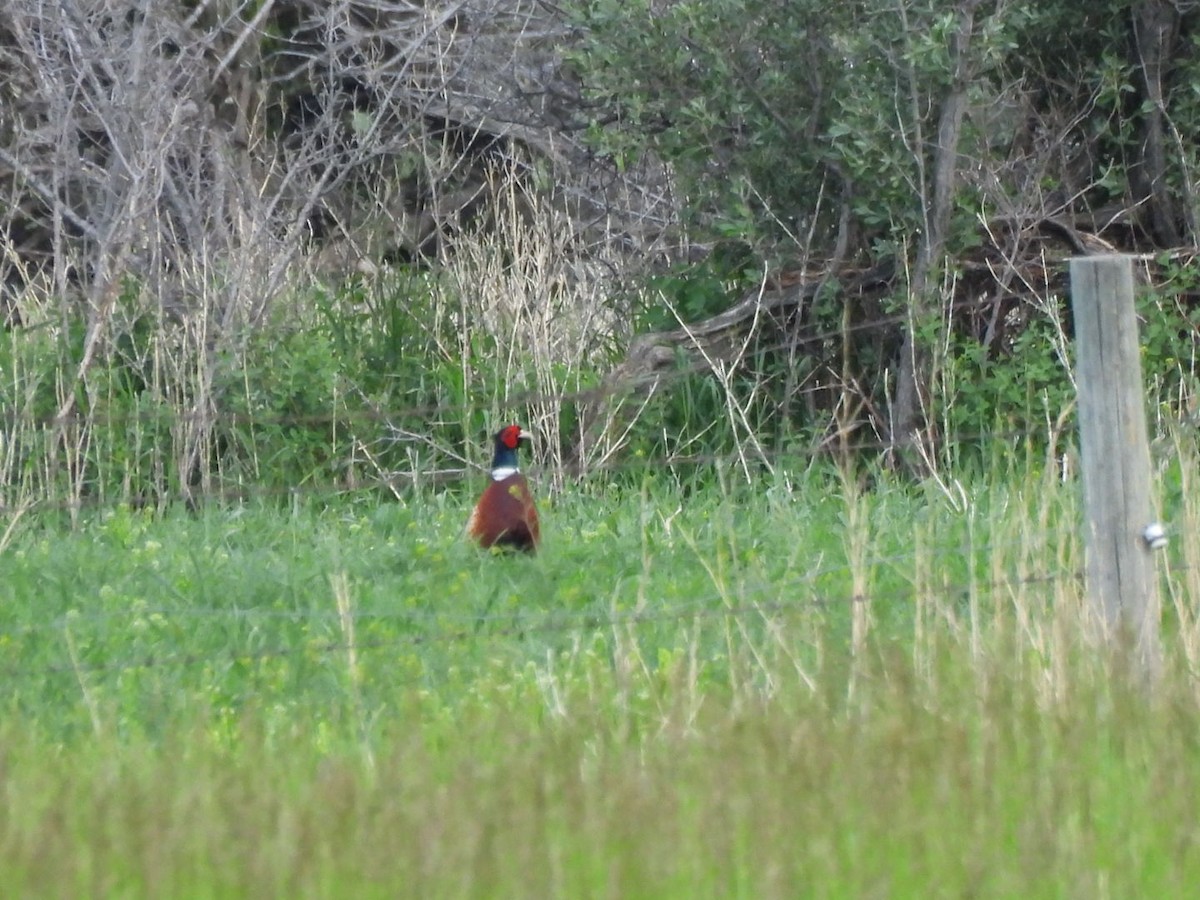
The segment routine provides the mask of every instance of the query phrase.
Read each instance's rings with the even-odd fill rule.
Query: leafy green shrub
[[[1073,420],[1059,418],[1068,415],[1076,393],[1069,373],[1065,370],[1056,345],[1059,336],[1056,327],[1044,316],[1035,315],[1019,330],[1009,345],[998,352],[981,344],[974,336],[954,335],[949,339],[940,386],[933,397],[934,419],[942,425],[944,442],[955,462],[991,462],[991,446],[996,439],[1004,446],[1021,445],[1033,452],[1045,447],[1055,425],[1068,425]]]
[[[69,307],[62,318],[8,331],[0,343],[0,369],[3,373],[3,442],[0,447],[0,497],[34,497],[54,503],[79,502],[85,497],[103,501],[114,496],[148,498],[167,490],[174,469],[171,424],[178,404],[169,393],[179,387],[164,384],[155,356],[155,344],[161,337],[147,319],[131,314],[138,289],[130,284],[118,295],[112,319],[118,325],[114,339],[101,343],[92,364],[79,381],[75,381],[84,352],[88,323],[82,311]]]

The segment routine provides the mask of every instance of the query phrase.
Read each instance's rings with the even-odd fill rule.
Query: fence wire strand
[[[291,501],[373,496],[382,493],[395,498],[398,489],[431,486],[442,488],[469,482],[487,469],[482,463],[473,463],[470,468],[411,470],[356,476],[341,483],[326,482],[283,486],[242,483],[188,492],[163,490],[155,491],[152,498],[83,493],[74,497],[28,498],[28,511],[58,511],[65,512],[100,511],[146,502],[161,506],[184,502],[188,505]],[[732,452],[702,453],[649,458],[630,456],[598,465],[579,475],[578,480],[585,484],[601,478],[649,471],[676,472],[681,469],[708,467],[733,467],[740,464],[738,454]],[[758,448],[749,460],[756,465],[780,467],[789,462],[797,462],[798,470],[831,451],[831,441],[826,439],[800,447]],[[955,442],[986,440],[995,443],[1021,442],[1035,435],[1030,429],[954,435]],[[837,441],[836,451],[853,454],[885,451],[894,447],[894,443],[884,439]],[[526,468],[536,485],[541,467],[535,465]],[[0,513],[6,509],[0,499]]]
[[[344,612],[336,609],[262,609],[251,607],[190,607],[140,606],[135,609],[90,612],[74,610],[45,622],[31,623],[8,629],[0,629],[0,637],[21,638],[44,632],[59,632],[65,627],[113,621],[126,621],[133,615],[141,618],[258,620],[321,621],[337,622],[349,618],[364,621],[372,620],[440,623],[457,620],[467,623],[509,622],[515,617],[511,614],[425,612],[417,610],[349,610]],[[921,552],[932,560],[950,557],[967,557],[971,551],[984,552],[1018,547],[1041,546],[1045,540],[1062,536],[1060,530],[1048,528],[1038,532],[1025,532],[1020,537],[979,546],[962,543],[921,546]],[[849,573],[857,567],[874,570],[913,559],[916,552],[908,550],[857,561],[820,566],[787,583],[792,588],[810,586],[825,578]],[[554,613],[560,617],[576,616],[583,621],[595,618],[594,611],[564,611]],[[706,607],[720,600],[722,595],[714,593],[692,601],[691,606]],[[159,586],[171,593],[178,593],[164,578],[158,577]],[[775,585],[764,585],[753,592],[773,590]]]
[[[992,595],[1013,587],[1050,584],[1069,580],[1081,582],[1083,572],[1066,570],[982,582],[964,581],[946,585],[897,588],[885,594],[848,594],[800,599],[748,600],[756,595],[794,593],[812,587],[819,578],[850,568],[841,565],[806,574],[804,578],[784,583],[740,587],[734,591],[717,591],[690,601],[657,608],[607,613],[593,610],[561,611],[521,619],[521,613],[448,616],[436,613],[414,615],[410,612],[356,614],[361,619],[381,618],[438,626],[457,618],[463,627],[439,628],[380,639],[307,641],[301,645],[281,644],[269,647],[236,649],[226,654],[199,653],[149,654],[134,659],[94,664],[76,662],[28,668],[9,668],[3,671],[6,678],[61,674],[88,675],[166,668],[192,668],[201,664],[219,667],[297,656],[329,656],[352,651],[399,649],[431,645],[574,633],[595,633],[619,628],[691,621],[712,621],[748,617],[790,617],[860,603],[908,603],[922,596],[927,598],[964,597],[974,590]],[[67,614],[46,625],[44,630],[64,633],[88,620],[88,616]],[[327,617],[334,624],[340,614],[317,611],[264,611],[267,616],[294,616],[296,620]],[[209,610],[199,613],[248,620],[264,614],[244,609],[232,611]],[[155,612],[141,610],[93,616],[90,621],[153,616]],[[192,611],[158,611],[166,619],[192,616]],[[29,637],[29,632],[19,629],[0,633],[0,637]],[[897,554],[886,559],[894,561],[912,554]],[[738,595],[738,603],[729,602],[729,593]],[[864,565],[883,565],[885,557]]]
[[[777,601],[706,607],[693,602],[652,610],[605,616],[595,613],[562,619],[553,614],[540,621],[521,622],[484,631],[477,628],[442,630],[351,642],[344,640],[310,642],[301,646],[285,645],[242,650],[222,656],[205,653],[186,653],[171,655],[148,654],[136,659],[100,664],[68,664],[40,666],[29,669],[11,667],[4,671],[5,678],[14,679],[32,674],[57,675],[92,675],[167,668],[183,669],[204,665],[218,667],[300,656],[329,656],[349,652],[412,648],[428,645],[493,640],[505,638],[606,631],[625,627],[707,620],[712,621],[744,617],[789,617],[856,603],[909,602],[917,596],[917,588],[908,588],[902,594],[823,597],[802,601]],[[932,597],[964,596],[973,589],[992,593],[1019,585],[1041,585],[1082,578],[1081,572],[1061,572],[980,584],[963,583],[925,590]]]
[[[447,412],[445,402],[432,401],[389,410],[372,407],[349,409],[340,412],[275,415],[226,411],[133,410],[107,411],[98,420],[109,426],[143,423],[156,424],[210,424],[217,420],[226,425],[303,426],[358,422],[386,424],[400,420],[424,419]],[[785,351],[794,352],[815,345],[838,341],[849,335],[892,328],[906,324],[911,319],[907,313],[897,313],[865,322],[849,324],[807,335],[794,335],[786,339],[753,347],[750,355],[768,355]],[[505,405],[514,409],[552,402],[561,404],[586,403],[620,395],[623,391],[601,386],[569,391],[526,390],[515,392],[504,400]],[[85,424],[91,421],[86,414],[76,411],[63,418],[53,415],[26,415],[11,408],[4,420],[10,427],[17,425],[51,428]],[[656,372],[648,379],[661,387],[669,387],[672,382],[711,371],[705,363],[696,362],[667,371]],[[951,302],[945,309],[950,314],[965,309],[978,308],[993,301],[983,297]]]

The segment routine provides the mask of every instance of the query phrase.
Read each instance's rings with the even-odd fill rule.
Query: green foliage
[[[927,229],[940,110],[953,88],[959,10],[932,2],[830,4],[776,0],[659,3],[580,0],[572,6],[584,37],[572,63],[596,111],[592,146],[624,164],[649,151],[668,161],[688,204],[689,226],[703,238],[741,238],[759,260],[832,256],[839,201],[849,205],[850,254],[912,266]],[[977,263],[983,249],[980,216],[1055,214],[1078,203],[1092,210],[1139,199],[1130,175],[1144,168],[1150,112],[1132,28],[1145,11],[1127,0],[1107,0],[1082,8],[1064,3],[977,6],[964,83],[968,101],[959,144],[959,159],[973,161],[957,173],[944,259],[931,261],[930,286],[968,255]],[[930,403],[946,439],[986,453],[981,435],[1012,431],[1049,438],[1071,398],[1054,298],[1042,297],[1047,310],[1030,312],[1005,346],[981,346],[981,335],[943,335],[938,321],[918,333],[940,365]],[[1200,158],[1185,139],[1200,122],[1200,93],[1187,89],[1200,62],[1187,37],[1194,13],[1182,13],[1180,42],[1165,74],[1168,159],[1155,193],[1180,202],[1131,216],[1135,229],[1160,213],[1189,221]],[[1168,270],[1162,298],[1144,310],[1147,375],[1160,400],[1194,394],[1188,349],[1194,325],[1186,302],[1167,300],[1175,292],[1195,298],[1194,285]],[[652,429],[689,439],[726,412],[724,390],[689,378],[651,419]],[[733,384],[742,399],[772,391],[774,432],[820,427],[829,410],[797,418],[789,389],[809,372],[786,373],[768,361]],[[878,409],[886,408],[897,343],[863,330],[848,339],[859,396]],[[687,319],[712,312],[720,293],[703,273],[690,272],[686,288],[667,276],[654,284]],[[1024,145],[1044,139],[1067,150],[1062,160]],[[645,327],[671,326],[666,310],[646,316]],[[734,435],[718,432],[707,450],[726,450]],[[962,297],[943,289],[934,299],[945,309]],[[903,293],[897,313],[913,301]]]
[[[722,312],[730,306],[733,299],[756,284],[762,273],[754,270],[749,248],[743,244],[730,242],[719,246],[706,260],[696,265],[678,267],[671,271],[650,276],[646,283],[645,300],[635,305],[635,327],[637,331],[665,331],[698,322]]]
[[[392,469],[434,470],[446,464],[448,455],[480,438],[493,423],[488,401],[503,395],[506,378],[522,383],[535,362],[527,353],[506,355],[491,333],[437,276],[414,275],[351,285],[336,293],[313,289],[238,337],[198,347],[177,323],[139,308],[136,284],[123,294],[109,324],[111,339],[103,341],[78,386],[71,383],[82,359],[87,323],[82,316],[69,316],[58,329],[43,325],[6,332],[0,342],[0,371],[3,375],[5,440],[0,449],[0,485],[14,497],[41,496],[61,502],[86,496],[95,504],[129,499],[149,503],[196,486],[285,494],[292,488],[319,489],[353,480],[364,447],[370,455],[369,475]],[[59,424],[55,415],[72,388],[76,397],[72,416]],[[588,376],[556,365],[549,374],[565,383]],[[562,427],[571,427],[573,408],[562,409]]]
[[[1035,315],[1004,348],[987,348],[970,336],[953,340],[946,357],[945,390],[939,394],[940,407],[933,417],[944,424],[947,442],[959,459],[990,457],[994,438],[1006,443],[1016,441],[1032,451],[1044,448],[1052,437],[1051,428],[1074,405],[1075,387],[1059,353],[1062,335],[1044,315]]]
[[[320,485],[346,479],[356,440],[369,448],[374,465],[387,469],[411,467],[414,448],[420,452],[424,468],[434,469],[443,463],[432,447],[460,447],[488,424],[479,410],[474,370],[496,360],[496,342],[448,307],[445,290],[431,274],[403,274],[374,284],[352,283],[336,294],[317,290],[303,301],[308,307],[299,320],[294,312],[256,333],[222,369],[215,387],[230,426],[222,430],[222,469],[227,477],[241,466],[252,479],[268,486]],[[420,445],[391,437],[390,428],[428,440]],[[494,390],[496,384],[484,376],[482,390]]]
[[[1200,395],[1200,362],[1196,355],[1197,336],[1200,332],[1200,277],[1191,261],[1163,254],[1159,261],[1162,271],[1162,280],[1156,290],[1143,292],[1138,296],[1139,334],[1142,351],[1143,376],[1153,397],[1166,409],[1172,421],[1193,415]]]
[[[819,99],[812,96],[812,81],[829,52],[827,46],[806,45],[817,16],[842,17],[821,4],[725,0],[701,3],[652,4],[646,1],[596,0],[575,5],[575,13],[584,33],[584,43],[570,59],[593,100],[615,108],[618,120],[607,128],[595,124],[589,134],[596,149],[614,157],[619,165],[651,148],[676,166],[686,194],[694,198],[689,211],[713,233],[732,232],[749,240],[764,222],[763,201],[787,214],[810,207],[803,199],[820,179],[818,147],[801,137],[821,130]]]
[[[1063,436],[1075,433],[1073,410],[1076,392],[1069,369],[1074,364],[1065,299],[1061,310],[1026,310],[1025,321],[1002,347],[985,348],[974,336],[955,334],[947,339],[933,417],[942,427],[953,458],[959,461],[989,459],[994,438],[1019,440],[1035,457],[1050,448],[1061,453]],[[1188,350],[1200,328],[1200,308],[1193,302],[1200,285],[1193,268],[1162,258],[1163,285],[1156,291],[1142,291],[1137,298],[1142,366],[1149,397],[1164,408],[1168,420],[1175,421],[1188,413],[1194,404],[1200,382],[1195,355]],[[938,345],[940,328],[934,326],[926,340]]]
[[[137,287],[130,285],[118,296],[113,319],[122,324],[111,344],[101,346],[97,360],[77,383],[75,378],[84,354],[88,323],[82,312],[68,311],[60,322],[12,330],[0,339],[0,388],[5,444],[0,446],[0,475],[0,492],[15,488],[15,496],[79,497],[85,495],[97,499],[155,494],[169,482],[173,471],[171,429],[180,385],[164,385],[160,368],[154,361],[155,326],[136,312]],[[56,418],[71,393],[75,398],[64,419]]]
[[[488,424],[476,409],[480,394],[487,395],[496,389],[495,380],[499,378],[499,348],[494,337],[475,320],[476,313],[457,295],[445,274],[401,271],[391,278],[372,285],[352,285],[335,296],[318,296],[317,306],[322,328],[330,333],[336,354],[348,374],[347,380],[377,408],[396,414],[394,424],[426,433],[432,426],[449,444],[460,444]],[[474,383],[481,378],[487,385]]]
[[[59,376],[73,365],[77,366],[82,351],[83,325],[81,321],[71,320],[61,332],[48,329],[14,329],[0,333],[0,375],[3,379],[3,390],[6,400],[2,408],[3,414],[14,417],[7,425],[6,432],[15,434],[15,417],[25,417],[35,421],[48,421],[57,411]]]
[[[1153,702],[1084,636],[1076,489],[1020,470],[962,485],[964,503],[946,502],[938,487],[881,481],[867,494],[820,468],[803,478],[685,494],[654,478],[633,491],[572,489],[544,508],[548,541],[537,558],[491,558],[460,540],[470,501],[441,495],[402,504],[259,506],[153,514],[121,507],[86,517],[84,529],[69,530],[39,516],[26,520],[0,556],[0,667],[6,684],[0,727],[6,802],[0,808],[0,862],[13,895],[236,896],[558,896],[803,896],[815,883],[832,896],[928,893],[1010,896],[1170,893],[1197,881],[1200,864],[1179,836],[1196,826],[1199,717],[1193,673],[1195,580],[1187,573],[1188,546],[1172,544],[1164,570],[1180,609]],[[1200,493],[1180,490],[1167,514],[1195,524]]]
[[[747,343],[736,368],[714,373],[697,353],[678,352],[675,366],[662,373],[662,383],[641,410],[630,431],[632,449],[647,461],[681,456],[744,458],[748,446],[750,458],[768,462],[778,454],[799,451],[806,455],[823,443],[839,400],[837,381],[847,347],[853,347],[851,365],[882,379],[887,355],[896,349],[878,339],[853,346],[856,323],[848,320],[837,280],[832,278],[803,307],[803,322],[764,316],[757,333]],[[636,321],[639,327],[678,331],[680,318],[688,325],[728,309],[737,299],[754,295],[761,285],[761,274],[746,270],[720,277],[708,262],[677,274],[652,279],[661,301],[652,297]],[[718,367],[729,359],[717,359]]]
[[[362,407],[357,398],[345,396],[346,374],[330,336],[319,328],[297,328],[282,322],[252,334],[236,354],[223,358],[214,378],[214,392],[219,398],[218,433],[220,437],[219,466],[226,479],[254,481],[267,489],[316,483],[327,483],[337,477],[344,462],[347,429],[343,416]]]
[[[907,240],[922,227],[928,188],[923,170],[936,128],[937,105],[951,83],[951,45],[957,17],[940,3],[880,3],[865,0],[833,6],[814,0],[722,0],[718,2],[657,4],[619,0],[582,0],[573,6],[585,40],[571,61],[594,103],[613,109],[615,122],[588,132],[595,148],[622,162],[651,150],[672,163],[695,221],[706,234],[741,237],[762,250],[761,237],[789,239],[815,222],[819,233],[833,234],[840,179],[853,184],[852,209],[866,237]],[[990,84],[988,78],[1017,47],[1022,29],[1033,26],[1027,13],[1006,9],[1004,14],[984,18],[973,46],[973,78],[982,93]]]
[[[880,598],[896,598],[894,614],[878,611],[901,632],[912,628],[913,551],[914,527],[930,564],[952,584],[996,575],[982,551],[992,534],[1003,534],[1028,503],[1003,490],[976,498],[973,525],[920,490],[882,480],[870,497],[843,490],[835,471],[819,466],[805,476],[722,488],[697,476],[685,496],[668,478],[648,473],[634,488],[577,489],[541,503],[547,541],[536,559],[497,559],[462,540],[472,498],[444,494],[381,505],[369,497],[353,503],[247,503],[232,511],[213,505],[191,512],[176,507],[159,514],[126,506],[83,512],[83,528],[68,531],[41,517],[28,521],[5,552],[5,577],[0,584],[0,665],[9,688],[9,707],[49,740],[67,740],[100,726],[109,734],[156,736],[198,722],[227,722],[256,710],[276,729],[292,714],[343,716],[355,702],[368,720],[395,701],[397,687],[427,692],[430,705],[456,716],[470,700],[463,687],[512,676],[585,645],[607,659],[628,650],[607,623],[614,615],[635,617],[639,654],[649,661],[696,653],[705,665],[699,690],[728,690],[731,679],[758,678],[752,647],[728,647],[722,612],[737,607],[745,638],[764,653],[770,633],[756,610],[794,602],[783,621],[806,623],[795,652],[815,666],[818,656],[802,642],[819,634],[823,653],[844,655],[849,645],[856,564],[850,545],[870,537],[869,582]],[[1071,490],[1033,496],[1051,518],[1074,515]],[[360,653],[357,672],[347,671],[348,625],[334,600],[344,589]],[[970,533],[981,546],[963,554]]]

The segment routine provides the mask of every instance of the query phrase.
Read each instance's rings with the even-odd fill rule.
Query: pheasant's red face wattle
[[[501,433],[501,440],[505,446],[511,449],[517,449],[522,434],[522,430],[519,426],[511,425],[504,428]]]

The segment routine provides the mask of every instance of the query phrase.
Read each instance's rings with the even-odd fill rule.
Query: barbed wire
[[[84,510],[114,509],[134,503],[164,506],[176,501],[191,504],[315,498],[331,498],[394,492],[405,488],[444,487],[466,482],[487,469],[481,462],[468,468],[433,467],[423,470],[364,472],[340,481],[325,481],[294,485],[277,485],[246,482],[172,490],[151,486],[127,494],[79,492],[73,497],[66,490],[56,497],[27,497],[29,510],[78,512]],[[671,454],[661,457],[629,454],[584,468],[575,477],[582,482],[641,470],[672,471],[681,468],[724,465],[731,468],[745,463],[753,467],[770,466],[793,460],[809,461],[835,454],[857,454],[890,450],[895,444],[882,438],[847,441],[834,437],[812,442],[800,447],[759,447],[753,450],[684,454]],[[974,441],[1011,442],[1045,436],[1042,431],[1029,428],[952,435],[925,435],[922,440],[933,447],[944,442],[969,443]],[[534,465],[527,469],[536,482],[537,472],[556,467]],[[0,495],[0,513],[6,507]]]
[[[556,612],[538,621],[528,620],[486,630],[478,628],[459,628],[360,640],[343,639],[240,649],[221,656],[210,652],[187,652],[170,655],[148,653],[133,659],[93,664],[74,661],[60,664],[7,667],[0,672],[7,680],[32,676],[69,675],[77,677],[167,668],[190,668],[200,665],[233,665],[300,656],[330,656],[342,653],[418,647],[427,645],[588,632],[687,621],[714,621],[747,616],[793,616],[841,606],[915,600],[919,589],[915,585],[883,595],[859,594],[817,597],[805,601],[785,600],[731,604],[724,593],[711,594],[709,606],[695,601],[653,609],[633,610],[627,613],[594,613],[566,619]],[[967,596],[971,591],[991,593],[1016,586],[1049,584],[1064,580],[1081,580],[1081,571],[1062,571],[982,583],[961,582],[950,585],[921,587],[924,597]],[[802,587],[803,582],[785,588]]]
[[[386,423],[398,420],[421,419],[447,412],[447,403],[437,400],[386,410],[363,406],[319,413],[272,413],[203,410],[185,411],[175,408],[106,411],[90,415],[76,410],[67,416],[24,414],[12,408],[0,421],[35,428],[56,428],[100,422],[110,426],[144,423],[163,425],[220,423],[230,427],[243,425],[274,426],[315,426],[339,423]],[[706,362],[697,361],[665,371],[658,371],[619,387],[601,385],[569,391],[533,389],[517,392],[500,402],[512,409],[550,403],[559,404],[588,403],[610,396],[619,396],[638,384],[654,384],[665,388],[675,381],[711,371]],[[771,343],[748,346],[747,356],[768,355],[783,351],[796,352],[810,346],[832,342],[854,334],[897,327],[911,321],[911,313],[901,312],[863,322],[850,324],[807,335],[799,334]],[[973,297],[948,303],[943,311],[947,314],[966,309],[981,308],[997,302],[996,298]],[[693,323],[661,334],[674,339]],[[468,409],[484,410],[484,406],[469,406]],[[826,390],[820,387],[797,393]]]
[[[412,624],[428,623],[439,624],[450,621],[479,624],[511,621],[516,614],[429,612],[418,610],[349,610],[345,612],[329,608],[292,609],[287,610],[246,607],[176,607],[139,605],[135,608],[101,611],[71,610],[44,622],[28,623],[10,628],[0,628],[0,637],[21,638],[74,626],[118,620],[128,622],[131,618],[196,619],[265,620],[278,619],[296,622],[325,620],[336,622],[349,618],[358,621],[381,620],[403,621]],[[962,558],[972,552],[981,553],[1040,544],[1049,538],[1061,536],[1058,529],[1046,528],[1006,540],[975,544],[959,542],[921,546],[920,550],[911,549],[900,552],[822,566],[808,571],[788,582],[790,587],[810,586],[822,579],[851,572],[857,568],[874,570],[915,558],[919,553],[932,560],[949,557]],[[596,613],[588,610],[571,611],[559,610],[556,615],[590,620]],[[694,600],[693,605],[703,607],[719,601],[723,595],[714,593]],[[153,573],[160,586],[169,592],[181,594],[158,573]],[[772,591],[776,585],[763,585],[753,593]]]

